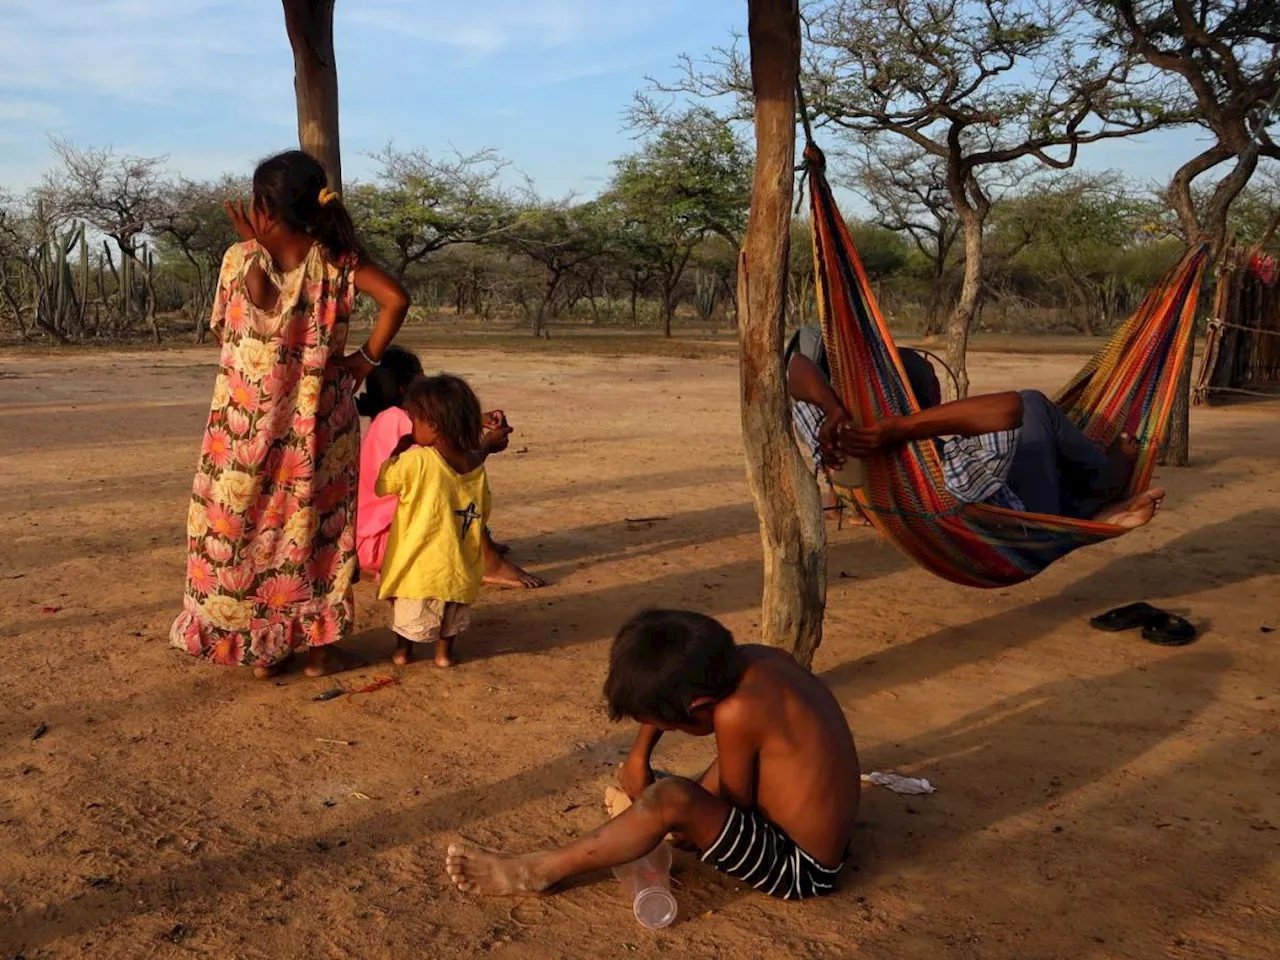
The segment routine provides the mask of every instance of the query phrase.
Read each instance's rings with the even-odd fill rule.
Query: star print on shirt
[[[477,510],[474,501],[464,509],[452,511],[454,514],[459,517],[462,522],[461,533],[462,538],[466,536],[472,523],[482,518]]]

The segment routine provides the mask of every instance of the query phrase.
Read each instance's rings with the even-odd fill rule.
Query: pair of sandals
[[[1091,619],[1090,624],[1096,629],[1106,632],[1118,632],[1140,628],[1143,638],[1152,643],[1163,646],[1181,646],[1189,644],[1197,638],[1198,633],[1194,625],[1183,617],[1169,613],[1144,602],[1137,602],[1108,611]]]

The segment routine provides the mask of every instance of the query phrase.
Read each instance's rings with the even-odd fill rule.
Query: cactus
[[[82,277],[86,278],[81,293],[77,294],[73,271],[68,259],[72,249],[79,244],[83,255],[85,229],[82,224],[71,228],[65,237],[59,237],[56,231],[42,241],[35,253],[34,315],[37,326],[63,341],[82,331],[84,289],[88,277],[82,267]]]
[[[89,259],[86,227],[82,224],[79,233],[79,245],[80,300],[78,322],[78,328],[83,334],[87,317],[87,308],[90,297],[89,290]]]
[[[713,315],[719,299],[718,287],[715,278],[711,275],[700,271],[696,274],[695,281],[694,305],[699,318],[704,322],[710,321]]]

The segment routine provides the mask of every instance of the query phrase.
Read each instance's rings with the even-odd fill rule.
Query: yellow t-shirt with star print
[[[379,590],[379,598],[400,597],[472,604],[478,596],[483,576],[481,541],[490,510],[490,494],[483,465],[464,475],[457,474],[434,448],[414,447],[383,463],[374,489],[378,496],[398,496],[398,504],[388,537]]]

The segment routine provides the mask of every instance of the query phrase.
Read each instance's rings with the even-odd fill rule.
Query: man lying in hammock
[[[822,414],[817,441],[824,464],[835,469],[848,457],[864,457],[912,441],[933,440],[940,443],[947,489],[964,503],[987,503],[1016,510],[1100,521],[1131,529],[1148,523],[1162,503],[1165,493],[1157,487],[1127,498],[1123,497],[1139,451],[1135,440],[1125,435],[1107,452],[1094,445],[1043,393],[1028,391],[991,394],[938,405],[939,392],[931,367],[927,375],[906,358],[911,355],[928,367],[924,358],[905,350],[900,353],[922,410],[914,415],[888,418],[862,427],[854,424],[817,366],[791,355],[788,360],[788,380],[793,398],[816,405]]]

